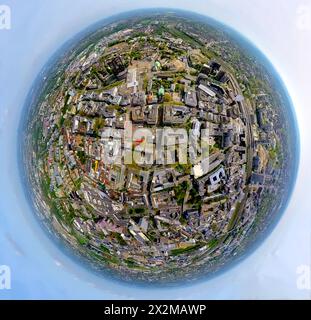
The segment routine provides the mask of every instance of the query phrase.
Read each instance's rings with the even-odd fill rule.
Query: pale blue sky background
[[[311,159],[310,145],[311,137],[310,123],[311,115],[310,99],[311,0],[251,0],[225,0],[187,1],[181,0],[165,1],[161,0],[151,1],[56,0],[52,1],[44,0],[0,0],[0,4],[10,5],[12,12],[12,29],[7,31],[0,30],[0,216],[0,265],[9,265],[12,270],[12,288],[9,292],[0,290],[0,299],[17,298],[35,298],[56,299],[60,298],[121,299],[151,298],[200,299],[310,298],[310,291],[298,290],[296,286],[297,275],[296,270],[298,265],[311,263],[310,211]],[[125,286],[93,275],[83,268],[76,265],[50,242],[35,221],[24,200],[18,180],[16,149],[17,135],[17,129],[24,100],[34,79],[47,60],[60,45],[87,26],[103,18],[113,14],[138,8],[166,7],[186,9],[210,16],[236,29],[259,47],[267,56],[279,72],[285,83],[294,102],[301,134],[301,158],[300,169],[295,191],[290,204],[281,221],[265,242],[248,258],[239,265],[219,277],[185,288],[163,289],[146,289]]]

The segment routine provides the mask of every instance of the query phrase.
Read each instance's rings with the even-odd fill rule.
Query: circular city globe
[[[130,281],[160,284],[190,280],[215,274],[247,254],[263,239],[279,219],[287,204],[296,175],[298,148],[297,130],[288,95],[272,66],[256,49],[238,34],[211,19],[190,13],[159,10],[130,13],[99,23],[80,34],[60,49],[48,63],[35,83],[28,98],[23,123],[24,136],[22,146],[27,192],[40,219],[56,241],[97,272]]]

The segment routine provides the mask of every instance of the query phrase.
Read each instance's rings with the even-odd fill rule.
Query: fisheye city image
[[[250,301],[265,300],[251,305],[259,317],[266,315],[268,305],[287,314],[296,309],[296,303],[284,303],[290,300],[310,300],[311,294],[309,182],[311,177],[310,164],[309,95],[311,12],[311,0],[269,1],[223,0],[154,2],[117,0],[112,2],[77,0],[29,1],[7,0],[0,4],[0,165],[0,303],[15,311],[19,300],[44,300],[51,313],[59,309],[48,306],[54,300],[78,300],[76,311],[90,317],[95,310],[113,318],[131,318],[155,316],[210,318],[234,309],[242,315]],[[85,306],[82,300],[94,300],[94,308]]]
[[[101,27],[72,45],[44,75],[39,87],[32,97],[23,143],[23,158],[35,207],[43,222],[49,230],[71,247],[76,254],[87,258],[95,269],[113,271],[122,278],[129,281],[164,282],[191,279],[204,275],[211,275],[245,252],[279,214],[289,193],[295,149],[291,142],[295,136],[289,114],[287,98],[277,86],[271,69],[257,62],[256,56],[220,29],[193,16],[163,12],[154,12],[125,18]]]

